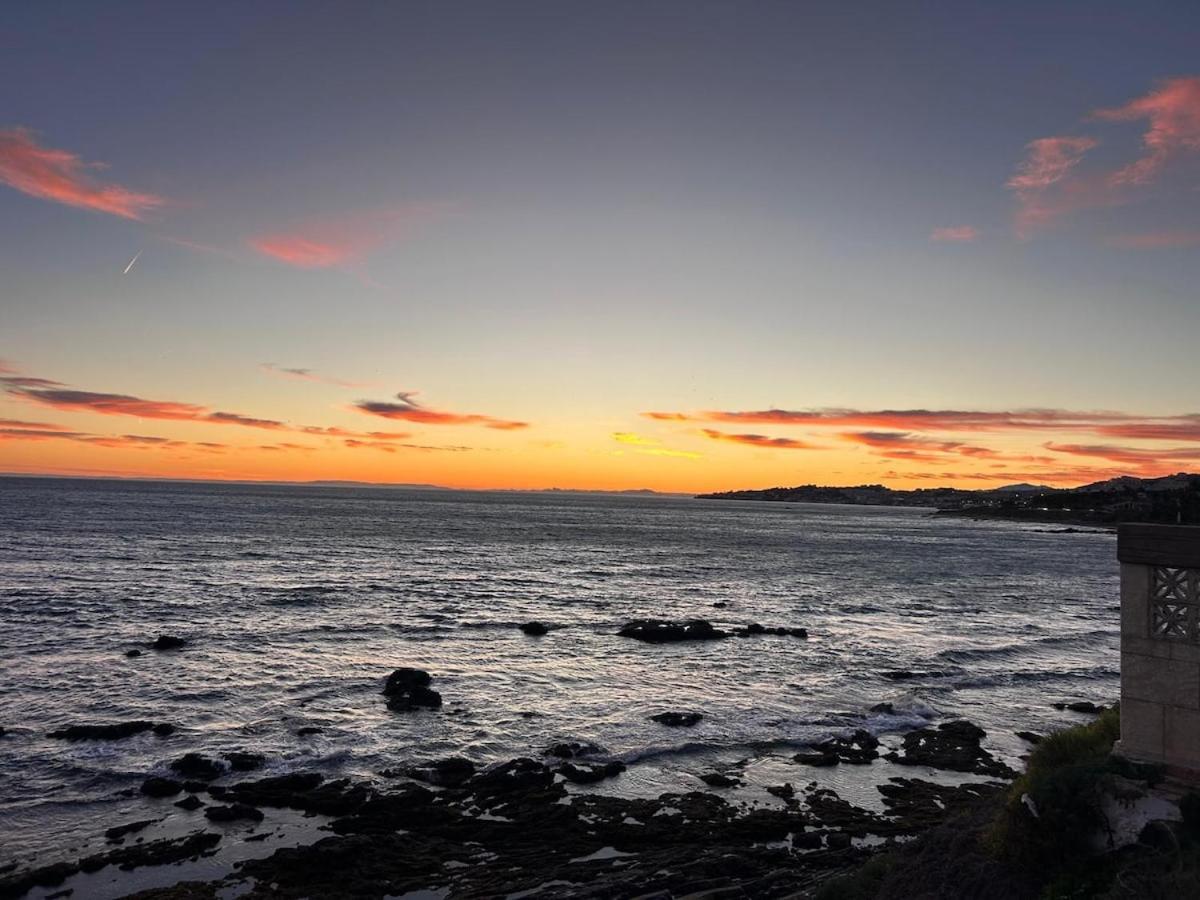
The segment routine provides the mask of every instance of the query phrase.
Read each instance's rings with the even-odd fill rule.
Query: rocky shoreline
[[[829,877],[853,869],[874,852],[910,840],[963,808],[1004,791],[1016,772],[983,746],[984,730],[960,718],[900,733],[879,736],[856,728],[772,761],[781,776],[760,799],[744,789],[745,771],[757,758],[698,765],[696,789],[644,797],[612,796],[599,789],[636,773],[595,745],[577,741],[546,746],[539,757],[525,757],[482,768],[461,756],[419,761],[380,772],[375,779],[332,778],[311,770],[253,778],[266,761],[258,754],[231,751],[218,758],[188,752],[169,763],[170,775],[149,775],[139,788],[155,817],[108,824],[104,832],[111,849],[30,869],[0,864],[0,897],[136,896],[146,898],[285,897],[392,897],[420,891],[424,897],[790,897],[807,896]],[[381,702],[400,715],[437,715],[442,702],[432,674],[404,667],[385,678]],[[646,620],[626,625],[624,635],[642,640],[713,640],[727,637],[704,622],[676,623]],[[116,740],[144,732],[168,733],[148,722],[82,724],[57,736],[65,740]],[[854,769],[876,794],[874,802],[852,802],[830,786],[825,774],[840,768]],[[654,717],[665,728],[690,728],[703,714],[675,709]],[[300,817],[308,829],[300,839],[282,827]],[[174,833],[159,837],[162,822],[173,823]],[[887,703],[870,712],[891,713]],[[104,892],[94,879],[106,876]]]

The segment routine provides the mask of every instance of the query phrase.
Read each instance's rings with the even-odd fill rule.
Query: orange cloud
[[[968,225],[955,226],[934,228],[929,236],[931,240],[937,242],[952,242],[956,243],[971,242],[977,240],[980,235],[975,227]]]
[[[0,181],[28,195],[72,206],[115,215],[127,219],[140,220],[144,214],[161,206],[166,201],[157,195],[132,191],[119,185],[99,183],[88,177],[87,170],[101,168],[101,164],[84,163],[78,156],[68,151],[40,146],[26,128],[0,130]]]
[[[1094,118],[1113,122],[1148,120],[1148,128],[1142,139],[1144,153],[1142,157],[1110,175],[1108,180],[1115,185],[1144,185],[1152,181],[1172,158],[1189,153],[1200,152],[1200,77],[1192,76],[1165,80],[1149,93],[1121,106],[1094,112]]]
[[[167,449],[197,449],[209,452],[220,452],[227,449],[227,445],[210,442],[189,442],[153,436],[131,434],[119,435],[96,435],[80,432],[57,430],[0,427],[0,442],[9,441],[31,441],[64,440],[108,448]]]
[[[17,429],[25,429],[55,431],[67,431],[65,427],[50,423],[35,422],[11,419],[0,419],[0,428]]]
[[[703,435],[714,440],[733,442],[762,448],[777,449],[798,449],[807,450],[819,448],[799,440],[787,438],[775,438],[765,435],[749,433],[732,434],[711,429],[702,429]]]
[[[1108,239],[1107,244],[1120,249],[1141,250],[1163,249],[1189,247],[1200,245],[1200,231],[1167,231],[1153,233],[1121,235]]]
[[[1034,409],[1006,411],[950,410],[928,410],[922,409],[870,411],[847,409],[788,410],[773,408],[764,410],[738,411],[706,411],[694,413],[647,412],[641,415],[655,420],[678,421],[699,421],[876,429],[886,429],[898,431],[947,431],[952,432],[1073,429],[1093,430],[1107,423],[1145,421],[1142,417],[1117,412],[1101,411],[1083,412],[1049,409]]]
[[[437,205],[412,205],[390,210],[358,212],[312,219],[294,225],[285,230],[252,237],[248,241],[249,246],[261,254],[295,267],[313,269],[342,267],[360,260],[376,248],[406,236],[415,226],[443,214],[445,207]]]
[[[1143,474],[1168,474],[1177,470],[1179,464],[1186,464],[1200,460],[1200,448],[1190,447],[1162,448],[1140,448],[1112,445],[1092,445],[1062,444],[1050,442],[1044,445],[1047,449],[1057,453],[1105,459],[1109,461],[1134,466]]]
[[[359,411],[389,419],[409,421],[429,425],[478,425],[495,430],[516,430],[530,427],[528,422],[499,419],[486,415],[471,413],[456,413],[432,409],[419,404],[414,398],[415,392],[400,392],[395,396],[399,402],[383,401],[360,401],[353,407]]]

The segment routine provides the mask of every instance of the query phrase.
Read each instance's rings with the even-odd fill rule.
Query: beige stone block
[[[1130,653],[1170,660],[1172,656],[1172,649],[1171,642],[1158,639],[1154,639],[1127,634],[1121,634],[1121,647],[1122,653]]]
[[[1171,658],[1178,661],[1200,663],[1200,645],[1175,641],[1169,642]]]
[[[1122,701],[1121,711],[1122,751],[1131,758],[1158,761],[1162,760],[1165,743],[1165,708],[1163,704],[1138,700],[1130,698]]]
[[[1164,750],[1165,760],[1168,765],[1176,765],[1200,769],[1200,710],[1168,707],[1165,712],[1165,741]]]
[[[1121,706],[1121,745],[1122,753],[1132,759],[1157,762],[1162,760],[1165,743],[1165,708],[1163,704],[1128,698],[1123,698]]]
[[[1121,631],[1123,635],[1131,635],[1146,638],[1149,634],[1149,615],[1150,567],[1142,565],[1123,563],[1120,568]]]
[[[1123,653],[1121,662],[1122,684],[1122,698],[1131,698],[1157,702],[1169,705],[1200,710],[1200,664],[1177,660],[1149,657],[1138,654]]]

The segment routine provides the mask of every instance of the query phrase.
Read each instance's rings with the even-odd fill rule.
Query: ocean
[[[298,770],[376,777],[385,769],[457,754],[482,764],[542,753],[555,741],[589,741],[631,769],[597,789],[631,794],[702,788],[694,773],[714,758],[755,758],[766,774],[799,745],[861,726],[886,736],[950,716],[965,716],[989,731],[986,747],[1014,762],[1024,748],[1015,730],[1041,731],[1083,720],[1051,703],[1083,699],[1109,704],[1119,695],[1118,572],[1113,534],[935,516],[931,510],[717,501],[661,496],[0,478],[0,728],[0,859],[48,862],[92,845],[116,815],[137,818],[140,781],[188,751],[265,753],[268,774]],[[616,636],[622,623],[637,617],[705,618],[720,626],[764,625],[808,628],[809,638],[766,636],[655,646]],[[401,665],[427,669],[446,705],[438,712],[389,713],[380,692],[385,675]],[[68,725],[137,719],[172,723],[176,733],[106,742],[55,740],[46,733]],[[694,728],[666,728],[648,717],[670,709],[703,713]],[[183,650],[157,653],[144,645],[163,633],[187,639]],[[552,626],[544,637],[525,636],[517,626],[532,619]]]

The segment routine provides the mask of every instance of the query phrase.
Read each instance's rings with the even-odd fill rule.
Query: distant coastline
[[[1072,488],[1058,489],[1042,485],[1016,484],[992,489],[972,490],[945,488],[895,490],[879,484],[839,487],[811,485],[701,494],[696,499],[912,507],[933,508],[940,515],[1078,525],[1112,526],[1125,521],[1155,522],[1173,524],[1200,524],[1200,475],[1183,473],[1150,479],[1125,476]]]

